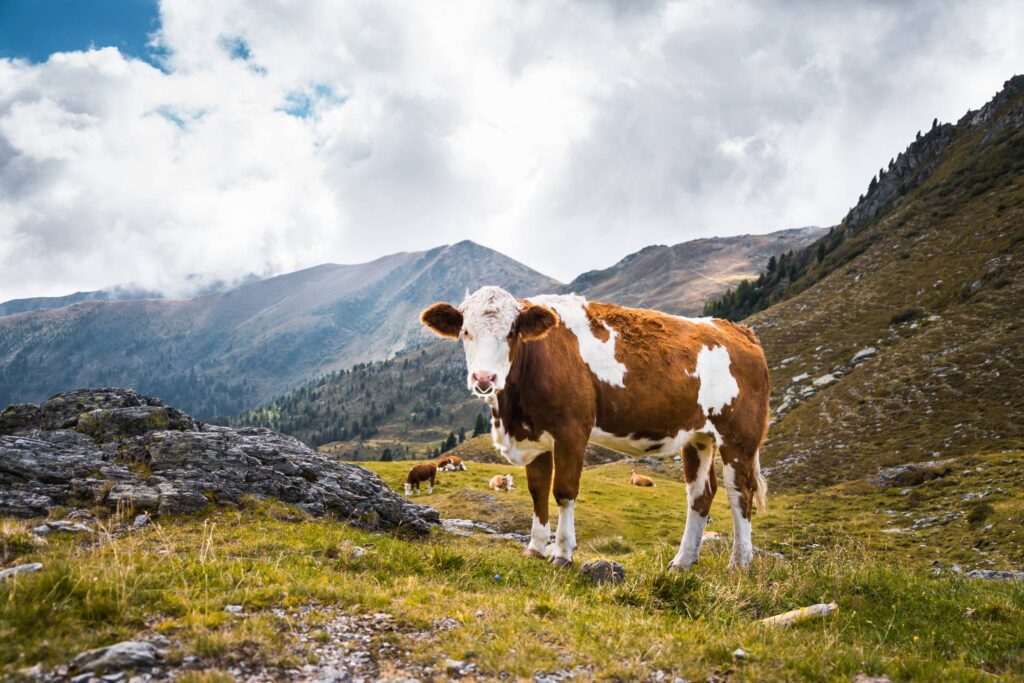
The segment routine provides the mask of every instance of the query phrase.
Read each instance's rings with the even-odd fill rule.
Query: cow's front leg
[[[526,465],[526,472],[528,488],[532,499],[534,512],[529,543],[526,548],[525,554],[532,557],[545,558],[550,539],[549,520],[549,497],[551,489],[552,475],[552,453],[548,451],[536,457],[533,461]]]
[[[669,565],[669,570],[680,570],[688,568],[697,562],[704,530],[708,520],[711,504],[717,489],[717,483],[713,465],[714,457],[714,444],[708,440],[695,440],[684,446],[682,455],[687,489],[688,504],[685,528],[678,553]]]
[[[576,539],[574,521],[574,509],[579,490],[579,483],[582,470],[586,440],[556,440],[554,456],[555,467],[553,493],[559,508],[558,524],[555,535],[555,548],[548,561],[557,566],[567,566],[571,564],[576,546]]]

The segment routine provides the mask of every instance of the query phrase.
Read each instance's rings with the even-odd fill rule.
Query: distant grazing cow
[[[513,481],[513,477],[510,473],[505,475],[496,475],[492,477],[489,483],[490,488],[497,491],[501,490],[506,491],[510,491],[514,488]]]
[[[646,476],[637,473],[636,470],[632,470],[630,479],[630,483],[633,485],[643,487],[654,487],[655,485],[652,479]]]
[[[467,471],[467,467],[459,457],[455,456],[442,456],[437,462],[438,469],[442,471]]]
[[[764,508],[768,486],[760,472],[759,449],[768,431],[769,374],[763,352],[753,331],[739,324],[710,318],[686,318],[653,311],[589,302],[576,295],[540,296],[521,301],[499,287],[484,287],[467,297],[459,307],[437,302],[421,313],[421,321],[442,337],[462,340],[467,360],[469,390],[491,405],[493,443],[511,463],[524,465],[535,512],[527,555],[545,557],[558,566],[570,564],[575,550],[574,509],[588,440],[633,455],[682,454],[689,504],[681,545],[669,568],[682,569],[695,564],[717,484],[713,466],[714,454],[720,452],[734,527],[731,565],[745,567],[752,561],[751,507]],[[554,548],[548,553],[548,493],[552,490],[559,509]]]
[[[427,493],[432,494],[434,484],[436,479],[437,467],[434,463],[425,463],[414,466],[409,472],[405,486],[405,495],[409,496],[413,495],[413,489],[418,495],[420,482],[429,481]]]

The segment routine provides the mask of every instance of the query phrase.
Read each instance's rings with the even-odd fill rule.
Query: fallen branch
[[[835,602],[824,604],[817,604],[793,610],[760,620],[760,624],[767,626],[787,626],[814,618],[825,617],[838,610],[838,606]]]

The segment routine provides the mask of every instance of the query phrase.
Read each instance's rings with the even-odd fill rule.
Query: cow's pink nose
[[[485,389],[495,382],[497,378],[496,374],[487,372],[474,372],[471,376],[472,381],[478,386]]]

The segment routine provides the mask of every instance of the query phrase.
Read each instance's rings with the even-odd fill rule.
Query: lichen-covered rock
[[[378,476],[362,467],[336,462],[293,438],[261,428],[234,429],[205,425],[155,399],[117,388],[68,392],[54,397],[39,406],[18,405],[5,410],[0,425],[0,514],[22,517],[41,516],[55,506],[98,505],[164,514],[199,511],[214,503],[239,504],[245,496],[274,497],[316,515],[330,515],[360,527],[377,530],[400,528],[421,534],[440,522],[436,510],[412,503],[391,491]]]
[[[929,480],[944,477],[952,472],[956,462],[955,458],[914,463],[909,463],[883,469],[874,476],[871,481],[877,486],[885,488],[900,486],[915,486]]]
[[[76,656],[71,663],[72,670],[87,671],[100,673],[121,671],[131,669],[143,669],[151,667],[162,657],[161,651],[152,643],[145,641],[123,641],[116,644],[87,651]]]
[[[621,564],[617,562],[605,560],[595,560],[585,563],[580,570],[580,574],[588,577],[596,583],[608,583],[617,584],[623,582],[625,578],[625,571]]]

